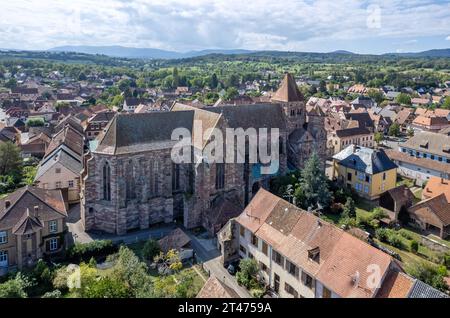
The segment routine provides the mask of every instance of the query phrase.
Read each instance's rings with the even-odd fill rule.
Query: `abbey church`
[[[286,74],[279,88],[272,97],[270,103],[242,105],[227,105],[198,108],[175,102],[170,111],[133,114],[117,114],[98,138],[98,143],[85,158],[84,169],[82,177],[81,210],[82,221],[86,231],[96,230],[120,235],[136,229],[144,229],[156,224],[177,221],[182,222],[186,228],[204,227],[212,236],[231,218],[240,214],[245,206],[261,187],[268,189],[271,179],[294,169],[301,169],[312,153],[316,152],[324,163],[326,154],[326,132],[324,128],[324,115],[318,107],[306,111],[304,98],[298,89],[293,76]],[[257,135],[260,128],[279,128],[278,168],[270,174],[261,174],[262,163],[249,163],[247,150],[244,163],[230,163],[210,162],[207,157],[193,158],[192,163],[174,163],[171,158],[171,150],[177,141],[172,140],[172,130],[182,127],[192,134],[192,140],[197,140],[194,124],[201,123],[202,129],[217,128],[223,131],[228,128],[255,128]],[[191,147],[201,151],[210,141],[200,138],[201,142],[193,143]]]

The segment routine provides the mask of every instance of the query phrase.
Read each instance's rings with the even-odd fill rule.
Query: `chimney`
[[[8,209],[11,205],[11,201],[7,200],[5,202],[5,209]]]

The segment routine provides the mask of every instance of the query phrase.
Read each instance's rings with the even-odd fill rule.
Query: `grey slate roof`
[[[393,169],[398,167],[391,161],[382,149],[378,150],[352,145],[351,145],[346,148],[337,154],[332,158],[338,160],[340,164],[346,167],[370,174],[376,174],[385,171]]]
[[[202,108],[205,110],[217,113],[221,113],[230,128],[241,128],[246,129],[252,127],[256,129],[261,128],[274,128],[285,129],[286,125],[284,119],[281,106],[278,104],[251,104],[247,105],[242,105],[238,106],[230,105]]]
[[[449,157],[450,155],[450,136],[442,134],[431,132],[421,132],[416,134],[407,141],[399,146],[417,150],[419,151],[423,151],[435,154],[442,156]]]
[[[371,134],[371,133],[367,128],[361,127],[355,127],[353,128],[348,128],[344,129],[336,130],[336,135],[341,138],[346,137],[352,136],[363,135]]]
[[[100,137],[99,142],[95,152],[111,154],[121,154],[133,152],[147,151],[159,146],[159,149],[170,147],[177,142],[171,140],[171,136],[174,129],[179,128],[185,128],[192,132],[194,111],[187,111],[165,112],[158,112],[131,114],[117,114],[105,129],[105,133]]]
[[[409,294],[409,298],[448,298],[450,297],[429,285],[417,279]]]
[[[35,177],[36,180],[49,170],[54,164],[59,163],[66,168],[76,174],[80,174],[82,167],[81,158],[77,156],[77,155],[66,148],[61,147],[58,151],[54,152],[51,156],[47,157],[39,166],[38,170]]]

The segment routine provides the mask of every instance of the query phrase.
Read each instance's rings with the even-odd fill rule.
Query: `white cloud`
[[[447,39],[445,40],[450,41],[450,35],[445,38]]]
[[[326,0],[311,1],[307,0],[261,0],[253,1],[231,0],[104,0],[100,1],[88,0],[66,1],[46,0],[18,0],[2,3],[0,14],[0,47],[15,48],[40,49],[69,44],[100,45],[117,45],[184,50],[211,48],[233,48],[325,51],[332,43],[354,43],[369,39],[407,39],[447,34],[450,27],[450,3],[427,0],[414,0],[406,2],[402,0],[377,0],[377,10],[368,9],[368,4],[355,0],[330,1]],[[368,25],[369,15],[374,12],[380,15],[375,28]]]

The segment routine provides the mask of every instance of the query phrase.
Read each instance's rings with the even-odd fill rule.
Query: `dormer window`
[[[320,262],[320,249],[321,248],[318,247],[308,250],[308,259],[318,263]]]

